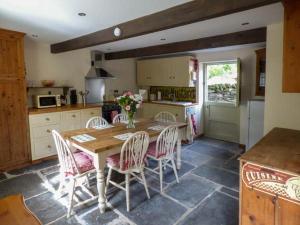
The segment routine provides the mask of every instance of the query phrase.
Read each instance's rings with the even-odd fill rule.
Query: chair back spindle
[[[102,117],[98,116],[96,116],[91,118],[87,121],[86,126],[86,128],[100,127],[104,127],[108,126],[108,122]]]
[[[178,137],[178,127],[174,125],[169,125],[171,126],[166,127],[160,134],[157,140],[156,145],[156,157],[165,156],[167,157],[173,155],[176,143],[177,143]]]
[[[164,122],[176,122],[176,119],[175,115],[169,112],[165,111],[158,113],[154,118],[155,121]]]

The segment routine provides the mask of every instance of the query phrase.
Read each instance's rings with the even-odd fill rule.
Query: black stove
[[[119,115],[120,112],[121,114],[121,107],[116,103],[104,103],[102,107],[102,117],[108,121],[110,123],[112,123],[112,112],[117,111]]]

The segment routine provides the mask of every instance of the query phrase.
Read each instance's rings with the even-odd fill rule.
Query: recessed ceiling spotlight
[[[247,22],[245,22],[241,24],[242,26],[249,25],[251,23]]]
[[[159,40],[164,41],[166,40],[166,38],[162,38]]]
[[[114,31],[113,32],[114,36],[119,37],[121,35],[122,31],[119,27],[115,27]]]
[[[38,38],[38,35],[36,34],[32,34],[33,39],[34,38]]]
[[[77,14],[80,16],[86,16],[86,13],[81,12]]]

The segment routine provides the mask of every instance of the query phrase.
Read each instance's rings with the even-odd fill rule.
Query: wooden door
[[[28,118],[26,98],[26,88],[23,53],[23,33],[14,32],[0,29],[0,147],[0,170],[10,168],[29,161],[30,159],[30,154],[28,148]]]
[[[286,200],[280,199],[278,199],[277,207],[276,212],[276,218],[278,222],[276,223],[279,225],[298,225],[300,222],[300,205],[295,203],[290,202]]]
[[[241,224],[239,225],[275,225],[275,212],[274,197],[271,196],[248,188],[242,183],[241,202],[241,219],[240,217]]]

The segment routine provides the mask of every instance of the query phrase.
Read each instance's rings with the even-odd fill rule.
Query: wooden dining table
[[[113,127],[103,129],[87,128],[75,130],[67,131],[61,133],[64,138],[65,138],[72,148],[76,148],[89,154],[94,157],[94,164],[96,171],[97,185],[98,195],[98,205],[101,213],[104,213],[106,208],[105,184],[104,169],[106,165],[106,158],[111,155],[116,154],[121,152],[121,147],[125,141],[115,138],[114,136],[123,134],[128,133],[133,133],[139,131],[146,131],[149,135],[151,141],[155,141],[158,137],[161,131],[161,130],[148,129],[159,125],[165,127],[172,124],[175,125],[182,131],[187,128],[187,124],[179,122],[165,123],[147,119],[138,119],[135,124],[135,128],[128,129],[124,123],[113,124]],[[181,169],[181,136],[180,134],[177,141],[176,158],[177,169]],[[86,134],[96,139],[89,141],[85,142],[81,142],[77,141],[71,138],[77,135],[81,135]]]

